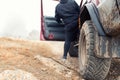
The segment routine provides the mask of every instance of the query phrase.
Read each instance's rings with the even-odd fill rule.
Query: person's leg
[[[80,29],[76,28],[72,31],[65,31],[65,37],[64,50],[63,58],[66,59],[67,59],[67,54],[69,51],[70,46],[72,41],[77,41],[77,37],[80,37],[78,36],[79,32],[79,30]]]
[[[67,54],[69,50],[71,42],[73,42],[71,40],[72,36],[71,38],[71,32],[67,32],[66,30],[65,35],[65,40],[64,47],[64,51],[63,58],[66,59],[67,59]]]
[[[67,59],[67,54],[69,50],[71,42],[69,41],[65,41],[64,46],[64,51],[63,58],[66,59]]]

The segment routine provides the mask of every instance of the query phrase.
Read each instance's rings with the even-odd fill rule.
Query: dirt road
[[[60,59],[62,55],[63,49],[63,42],[54,42],[36,41],[24,40],[9,38],[0,38],[0,75],[0,80],[81,80],[79,76],[79,71],[77,62],[77,58],[70,58],[70,56],[66,62],[65,60],[65,62]],[[116,67],[112,66],[111,72],[109,72],[109,75],[106,80],[112,80],[116,78],[118,78],[120,72],[120,65],[118,61],[116,61],[117,65],[118,63],[117,70],[116,71]],[[112,65],[116,65],[115,63]],[[109,77],[112,76],[113,78]],[[120,79],[116,79],[118,80]]]
[[[0,80],[76,80],[79,78],[79,74],[78,73],[75,69],[75,68],[77,65],[72,64],[69,62],[65,62],[61,61],[60,57],[62,56],[62,52],[63,42],[47,42],[41,41],[43,42],[37,41],[19,40],[19,39],[1,38],[0,39],[0,75]],[[74,60],[75,61],[77,61],[76,57]]]

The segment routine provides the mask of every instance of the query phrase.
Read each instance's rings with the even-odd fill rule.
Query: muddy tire
[[[70,46],[69,53],[70,57],[78,57],[78,46],[74,46],[76,45],[76,42],[72,42]]]
[[[83,25],[81,30],[79,42],[79,46],[78,51],[79,56],[78,60],[79,58],[79,63],[80,73],[82,77],[86,80],[104,80],[104,79],[108,73],[110,67],[111,61],[111,59],[109,59],[99,58],[95,56],[95,50],[94,50],[96,37],[94,36],[98,35],[96,30],[95,30],[93,25],[91,21],[86,21]]]

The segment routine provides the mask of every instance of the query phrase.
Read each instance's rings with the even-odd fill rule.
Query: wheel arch
[[[91,18],[88,10],[86,6],[84,6],[81,8],[80,15],[80,21],[81,25],[80,23],[81,27],[85,21],[90,20],[91,20]]]
[[[103,28],[103,26],[101,22],[99,16],[100,18],[99,13],[99,12],[95,4],[91,2],[92,3],[88,3],[84,5],[81,9],[80,17],[81,27],[86,20],[91,20],[94,24],[95,25],[97,32],[98,30],[98,35],[101,36],[108,36],[105,32]]]

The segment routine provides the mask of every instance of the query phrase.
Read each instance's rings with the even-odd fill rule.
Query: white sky
[[[36,30],[40,31],[40,0],[0,0],[0,36],[2,35],[6,35],[21,36],[28,36],[29,34],[29,32],[33,31],[31,30]]]

